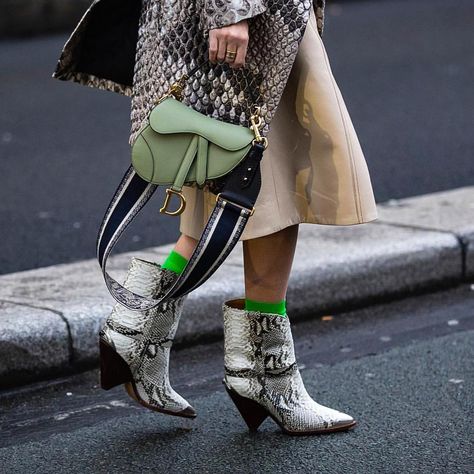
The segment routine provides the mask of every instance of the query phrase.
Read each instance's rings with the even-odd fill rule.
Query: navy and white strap
[[[265,146],[256,142],[251,148],[242,162],[231,172],[223,190],[216,198],[216,204],[210,216],[199,241],[185,268],[168,292],[158,299],[150,299],[134,293],[127,289],[110,276],[106,269],[107,259],[121,235],[157,189],[157,185],[145,181],[136,174],[132,166],[126,172],[105,214],[97,239],[97,256],[108,289],[115,300],[132,310],[145,311],[156,307],[168,299],[185,295],[203,284],[222,264],[237,243],[252,213],[261,186],[260,164]]]

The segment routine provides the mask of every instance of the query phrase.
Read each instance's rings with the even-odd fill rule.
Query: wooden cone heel
[[[118,385],[133,381],[133,376],[128,365],[122,357],[107,343],[100,338],[99,346],[100,358],[100,384],[102,389],[108,390]]]
[[[241,396],[227,386],[224,381],[224,383],[226,390],[248,427],[250,432],[256,432],[261,424],[262,424],[269,415],[266,409],[261,406],[256,402],[250,399]]]

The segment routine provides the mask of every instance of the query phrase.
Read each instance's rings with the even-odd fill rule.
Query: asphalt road
[[[364,149],[378,202],[472,184],[474,175],[472,120],[474,111],[472,36],[474,4],[471,0],[452,0],[447,8],[445,0],[385,0],[387,1],[329,2],[325,41],[334,72],[347,103]],[[129,99],[118,95],[50,79],[66,35],[9,41],[0,42],[0,274],[63,262],[93,257],[96,233],[100,220],[118,181],[129,163]],[[177,235],[177,219],[158,216],[161,195],[145,211],[125,237],[119,250],[131,250],[173,241]]]
[[[249,434],[222,386],[222,342],[172,352],[172,385],[192,403],[198,412],[198,418],[191,424],[144,409],[127,397],[120,386],[106,393],[97,387],[98,376],[95,371],[69,378],[0,394],[0,461],[3,473],[114,473],[118,472],[189,473],[317,473],[474,473],[474,429],[472,423],[474,404],[474,291],[467,285],[455,289],[337,315],[330,320],[317,319],[293,325],[297,357],[307,389],[317,401],[349,413],[359,422],[352,431],[311,437],[293,438],[283,434],[271,420],[267,420],[257,434]]]

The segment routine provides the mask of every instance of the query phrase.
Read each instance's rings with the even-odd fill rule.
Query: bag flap
[[[253,132],[248,128],[243,126],[232,124],[206,116],[177,100],[172,97],[168,97],[156,106],[151,112],[149,121],[151,127],[155,132],[164,134],[185,133],[189,133],[198,134],[220,147],[227,150],[238,150],[243,148],[250,144],[254,137]]]

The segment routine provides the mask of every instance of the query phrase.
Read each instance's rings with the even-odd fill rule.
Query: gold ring
[[[231,59],[235,59],[237,54],[237,51],[232,51],[226,50],[226,58]]]

